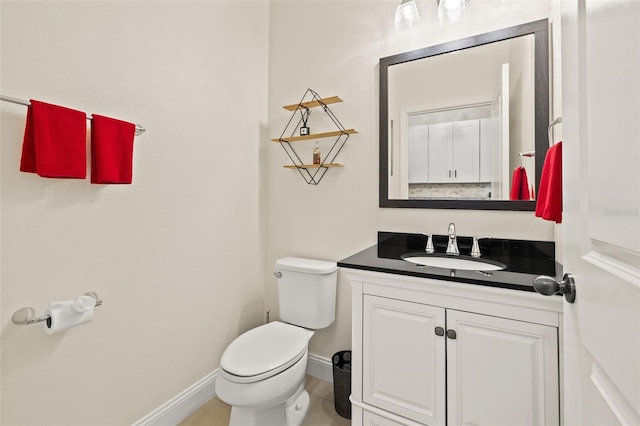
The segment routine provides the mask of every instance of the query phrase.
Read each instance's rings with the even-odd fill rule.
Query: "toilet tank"
[[[337,262],[332,262],[310,259],[291,257],[287,257],[275,261],[275,273],[278,285],[279,313],[280,319],[285,322],[311,329],[320,329],[329,326],[335,319],[336,290],[337,280]]]

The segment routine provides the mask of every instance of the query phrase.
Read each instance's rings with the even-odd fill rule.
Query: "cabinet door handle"
[[[444,328],[442,327],[436,327],[435,330],[435,334],[438,336],[444,336],[445,332]]]
[[[448,177],[451,178],[451,170],[449,170],[448,173]]]
[[[447,330],[446,334],[449,339],[455,340],[457,336],[457,335],[455,331],[455,330],[448,329],[450,330]]]
[[[457,170],[454,170],[454,178],[457,178]]]

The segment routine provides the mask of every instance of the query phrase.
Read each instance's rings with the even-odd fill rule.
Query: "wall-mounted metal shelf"
[[[313,90],[308,89],[299,103],[285,106],[282,108],[293,112],[292,116],[280,137],[271,141],[280,143],[294,165],[284,165],[285,168],[298,170],[308,184],[317,185],[329,168],[342,167],[344,165],[334,162],[336,157],[351,134],[358,133],[353,129],[345,129],[327,105],[343,102],[338,96],[322,98]],[[315,140],[335,137],[332,147],[319,164],[305,164],[298,155],[291,144],[297,142]],[[296,134],[301,127],[307,128],[307,122],[311,112],[310,108],[321,107],[337,128],[337,130],[311,134]],[[299,120],[293,124],[297,113],[301,113]],[[311,100],[304,100],[311,96]]]
[[[332,137],[339,136],[343,134],[353,134],[358,132],[353,129],[344,130],[328,132],[299,136],[285,137],[277,139],[272,139],[272,141],[277,142],[294,142],[313,139],[327,138]]]
[[[283,166],[284,168],[295,169],[295,168],[310,169],[324,167],[324,168],[339,167],[343,167],[343,165],[338,163],[325,163],[323,164],[313,164],[291,165],[287,165]]]

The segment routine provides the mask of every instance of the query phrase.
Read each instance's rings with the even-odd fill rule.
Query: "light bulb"
[[[414,0],[402,0],[401,4],[397,6],[395,17],[395,28],[397,31],[405,27],[409,27],[420,20],[419,14]]]
[[[444,7],[449,11],[455,10],[461,8],[463,3],[462,0],[442,0],[440,1],[444,1]]]
[[[450,21],[456,21],[461,15],[465,7],[469,0],[438,0],[438,15],[441,21],[444,15],[446,15]]]

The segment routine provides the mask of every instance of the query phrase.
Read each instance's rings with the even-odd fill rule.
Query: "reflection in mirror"
[[[482,209],[535,210],[535,190],[548,144],[546,140],[546,125],[548,121],[548,71],[547,20],[543,20],[381,59],[380,207],[463,208]],[[512,187],[517,178],[520,185]]]
[[[533,69],[533,36],[529,35],[461,51],[445,54],[426,60],[411,62],[389,68],[389,119],[400,123],[396,128],[399,154],[398,172],[390,179],[389,198],[442,199],[461,198],[465,199],[510,200],[510,171],[519,166],[520,160],[516,153],[534,150],[534,129],[533,104],[534,92]],[[527,186],[534,184],[534,163],[523,161],[525,176],[529,177]],[[471,74],[469,64],[474,64]]]

